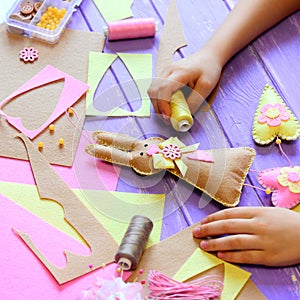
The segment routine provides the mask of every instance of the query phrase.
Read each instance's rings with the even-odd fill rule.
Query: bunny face
[[[146,153],[150,145],[157,145],[164,141],[163,139],[158,137],[145,139],[146,140],[139,140],[126,135],[121,134],[111,133],[101,131],[93,132],[93,138],[96,144],[91,144],[86,147],[86,152],[91,155],[101,159],[107,161],[117,164],[127,166],[132,168],[138,173],[142,175],[149,175],[157,173],[162,170],[154,169],[153,166],[152,157]]]
[[[164,140],[160,138],[150,138],[142,141],[136,141],[133,146],[131,153],[130,165],[134,170],[140,174],[145,175],[149,175],[157,173],[161,171],[161,170],[154,169],[153,166],[152,157],[147,154],[147,151],[150,145],[158,145]]]

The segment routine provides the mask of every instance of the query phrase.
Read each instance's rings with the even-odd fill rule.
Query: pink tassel
[[[219,276],[215,275],[204,276],[196,280],[184,283],[175,280],[154,270],[149,271],[148,283],[148,287],[151,293],[145,298],[148,300],[165,300],[169,299],[176,300],[186,299],[201,300],[208,300],[219,299],[221,295],[223,288],[223,282]]]

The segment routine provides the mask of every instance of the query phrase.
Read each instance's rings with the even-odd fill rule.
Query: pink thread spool
[[[118,21],[110,22],[103,28],[104,32],[104,35],[108,37],[108,40],[117,40],[132,39],[148,37],[152,37],[155,35],[157,28],[157,22],[152,18],[145,18],[143,19],[131,19]]]

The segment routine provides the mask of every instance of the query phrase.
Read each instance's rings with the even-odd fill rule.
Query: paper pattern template
[[[66,263],[66,259],[63,252],[67,249],[70,251],[83,255],[88,255],[90,250],[67,235],[57,230],[7,198],[0,194],[0,204],[1,232],[5,239],[0,245],[0,253],[2,258],[0,262],[0,266],[3,276],[0,276],[1,299],[10,300],[21,299],[42,300],[50,300],[57,299],[64,300],[77,299],[82,291],[88,288],[94,282],[94,278],[108,278],[116,273],[116,264],[108,265],[105,269],[101,268],[63,285],[58,285],[54,278],[50,275],[48,270],[43,265],[13,231],[12,227],[29,233],[37,246],[47,257],[57,265],[63,267]]]
[[[138,214],[145,214],[153,221],[154,225],[151,235],[148,242],[148,247],[160,241],[161,231],[165,199],[165,195],[161,194],[141,194],[120,192],[116,192],[93,190],[87,190],[71,189],[80,200],[103,226],[119,245],[124,234],[133,215]],[[53,201],[41,200],[35,185],[4,182],[0,182],[0,186],[1,194],[8,198],[59,230],[70,236],[74,239],[84,244],[84,240],[73,227],[68,224],[64,219],[63,208]]]
[[[186,46],[187,44],[181,23],[180,17],[177,9],[176,0],[170,0],[166,18],[165,19],[165,23],[160,38],[159,46],[157,54],[156,63],[156,77],[160,77],[163,70],[169,65],[173,62],[173,55],[176,51],[182,47]]]
[[[109,1],[103,0],[94,0],[94,2],[106,22],[124,19],[133,16],[132,12],[130,8],[133,2],[133,0],[113,0]]]
[[[37,74],[29,81],[5,99],[0,102],[0,114],[6,118],[8,122],[21,132],[31,139],[35,138],[43,130],[52,123],[60,116],[67,111],[67,109],[71,107],[85,94],[88,89],[88,85],[72,77],[49,65],[42,70]],[[16,101],[18,96],[31,90],[48,84],[60,80],[64,80],[64,87],[61,94],[58,102],[55,108],[47,120],[39,128],[31,130],[25,127],[22,123],[22,119],[18,117],[12,117],[6,114],[3,110],[5,107],[5,105],[11,101]],[[49,103],[52,99],[47,98],[42,100]],[[36,112],[34,112],[34,108],[33,106],[32,111],[33,116],[36,116]],[[26,104],[30,106],[31,102]]]
[[[65,183],[60,178],[51,167],[43,155],[38,151],[24,134],[20,134],[19,137],[22,141],[27,151],[33,173],[36,183],[40,198],[55,201],[63,207],[65,219],[82,237],[90,249],[91,253],[89,256],[81,256],[71,252],[65,252],[67,263],[65,268],[60,268],[56,266],[46,258],[44,254],[37,248],[34,242],[27,233],[18,232],[18,234],[27,245],[44,264],[60,284],[67,282],[90,271],[89,266],[91,263],[96,269],[107,263],[112,262],[111,253],[115,253],[118,247],[117,244],[104,228]]]
[[[75,78],[83,82],[87,82],[88,62],[88,55],[90,51],[102,51],[105,40],[103,34],[73,30],[65,30],[63,37],[57,44],[51,45],[33,39],[29,39],[24,36],[8,33],[5,24],[0,24],[0,55],[1,67],[5,72],[0,73],[0,82],[5,82],[5,85],[1,85],[0,94],[0,102],[5,99],[20,87],[30,80],[48,65],[50,65]],[[38,142],[41,141],[45,144],[43,152],[49,162],[53,164],[68,166],[72,165],[80,136],[80,129],[82,128],[85,116],[85,96],[82,96],[73,107],[79,117],[72,119],[78,129],[75,129],[65,114],[61,115],[55,122],[55,131],[51,136],[48,129],[44,130],[33,139],[33,143],[37,146]],[[63,81],[58,81],[53,83],[31,91],[20,96],[16,101],[12,101],[5,106],[5,112],[11,116],[21,116],[23,120],[29,120],[33,113],[32,107],[38,108],[34,120],[35,124],[42,124],[48,119],[43,117],[45,110],[50,110],[49,116],[54,109],[63,86]],[[13,137],[20,132],[3,119],[1,119],[0,124],[1,128],[0,133],[0,156],[9,157],[27,160],[27,155],[25,150],[20,141]],[[39,59],[32,64],[26,64],[18,58],[19,51],[26,47],[33,47],[39,51]],[[22,100],[23,101],[31,100],[32,105],[22,106],[21,108],[15,103]],[[58,147],[58,138],[63,138],[65,142],[65,146],[61,148]],[[77,53],[80,47],[80,55],[76,55],[76,62],[72,53]],[[53,100],[51,102],[44,100],[49,98]]]
[[[87,93],[86,106],[86,115],[91,116],[127,116],[150,117],[150,107],[151,105],[147,90],[150,85],[152,76],[152,54],[130,54],[124,53],[110,54],[94,52],[91,52],[89,56],[88,85],[91,87]],[[114,108],[109,111],[100,111],[94,107],[94,96],[99,83],[106,72],[111,65],[118,57],[121,59],[134,81],[139,91],[141,100],[141,107],[135,111],[127,111],[118,107]],[[101,95],[97,97],[97,101],[101,101]],[[128,99],[129,103],[130,99]]]

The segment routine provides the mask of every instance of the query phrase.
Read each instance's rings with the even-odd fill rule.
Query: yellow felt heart
[[[255,142],[259,144],[264,145],[271,143],[274,139],[278,137],[284,140],[289,140],[287,141],[296,140],[300,135],[300,126],[297,118],[286,105],[274,88],[269,85],[266,85],[262,94],[255,114],[252,131],[252,135]]]

